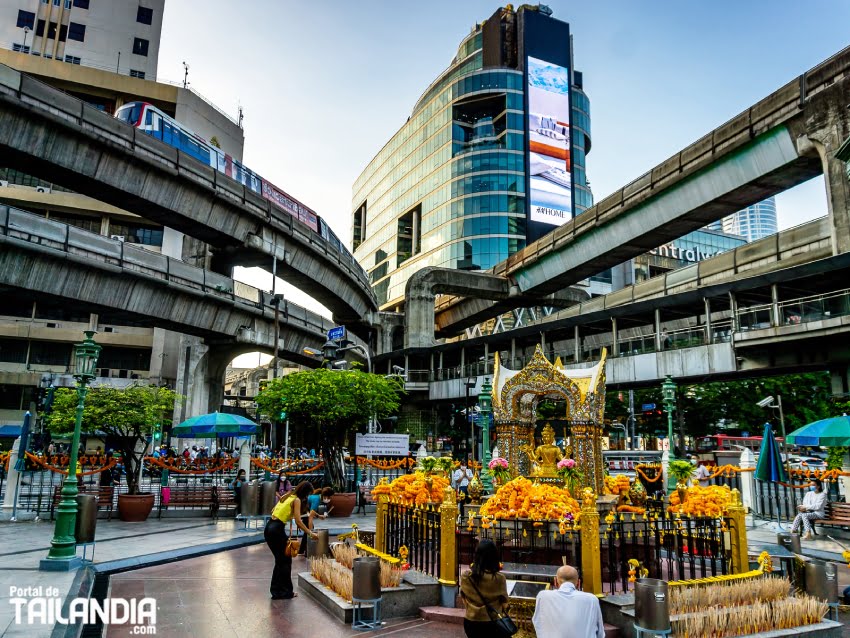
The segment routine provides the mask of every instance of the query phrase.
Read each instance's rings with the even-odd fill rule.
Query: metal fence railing
[[[386,533],[386,543],[384,551],[389,555],[398,556],[401,546],[408,548],[408,563],[413,568],[435,577],[440,577],[441,535],[441,516],[438,506],[431,505],[412,507],[397,503],[388,503],[386,508],[382,511]]]

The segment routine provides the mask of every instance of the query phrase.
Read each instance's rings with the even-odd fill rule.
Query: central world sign
[[[707,252],[697,245],[690,248],[681,247],[674,244],[667,244],[658,248],[650,250],[649,253],[654,255],[673,258],[693,263],[716,256],[725,251],[719,250],[712,252]]]

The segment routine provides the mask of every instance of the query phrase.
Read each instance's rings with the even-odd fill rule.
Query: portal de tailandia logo
[[[21,626],[46,625],[79,625],[100,623],[104,625],[133,625],[132,633],[139,635],[155,635],[157,608],[155,599],[150,597],[138,599],[107,598],[102,601],[86,598],[74,598],[69,603],[67,609],[63,609],[63,601],[58,588],[39,586],[22,587],[12,586],[9,590],[9,602],[14,610],[15,624]]]

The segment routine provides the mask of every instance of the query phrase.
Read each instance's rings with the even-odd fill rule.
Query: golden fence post
[[[386,520],[389,498],[387,494],[379,494],[377,499],[376,508],[376,529],[375,533],[374,546],[377,551],[382,552],[386,552]],[[386,478],[382,478],[380,482],[386,482]]]
[[[458,569],[457,548],[456,530],[458,511],[455,492],[451,486],[445,488],[443,502],[440,507],[440,576],[439,581],[442,586],[456,586]]]
[[[582,590],[600,596],[602,592],[601,562],[599,530],[599,515],[596,505],[596,496],[591,488],[587,487],[583,491],[583,498],[580,515],[581,565],[581,572]]]
[[[730,521],[731,561],[733,574],[739,574],[747,572],[749,568],[746,524],[746,510],[743,505],[740,492],[737,488],[731,491],[732,501],[728,507],[727,512]]]

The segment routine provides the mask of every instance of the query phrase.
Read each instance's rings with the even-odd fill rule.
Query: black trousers
[[[275,561],[270,588],[271,596],[289,596],[294,593],[291,575],[292,558],[285,555],[285,549],[289,540],[286,531],[286,524],[276,519],[270,519],[264,530],[264,537],[274,556]]]
[[[464,618],[464,630],[467,638],[493,638],[500,635],[496,627],[496,623],[493,621],[472,621]]]

